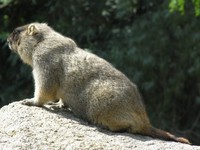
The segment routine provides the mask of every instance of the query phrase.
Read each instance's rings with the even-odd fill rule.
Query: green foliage
[[[192,5],[186,5],[188,2],[181,0],[170,0],[170,6],[171,10],[177,10],[184,13],[185,5],[188,11],[183,15],[168,12],[168,3],[161,0],[104,0],[100,1],[84,0],[70,0],[66,1],[56,0],[33,0],[29,1],[25,0],[0,0],[0,43],[1,47],[0,54],[0,104],[4,105],[14,100],[33,96],[33,86],[30,66],[23,65],[16,54],[11,53],[6,44],[6,39],[9,33],[17,26],[36,21],[42,22],[46,22],[58,31],[74,39],[80,47],[88,49],[109,61],[117,68],[123,72],[133,81],[138,85],[147,107],[148,112],[153,124],[164,129],[184,134],[178,130],[189,130],[190,132],[185,135],[192,139],[192,143],[198,143],[200,138],[200,115],[199,111],[200,107],[200,50],[200,42],[199,44],[200,34],[199,30],[200,22],[193,14]],[[193,1],[197,7],[200,2]]]
[[[171,0],[169,5],[170,9],[170,11],[174,11],[177,10],[181,12],[183,15],[184,13],[185,0]]]
[[[13,0],[0,0],[0,4],[1,2],[3,5],[7,5]]]
[[[182,13],[180,14],[184,14],[185,12],[185,5],[188,4],[188,1],[182,0],[170,0],[169,7],[171,12],[178,11]],[[200,0],[191,0],[194,5],[195,13],[196,16],[199,16],[200,14]]]
[[[198,17],[200,14],[200,0],[193,0],[194,5],[195,9],[195,13]]]

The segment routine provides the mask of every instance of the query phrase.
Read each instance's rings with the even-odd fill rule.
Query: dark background
[[[130,79],[138,85],[144,100],[148,113],[153,125],[160,128],[170,131],[177,135],[184,136],[190,139],[193,144],[200,144],[200,45],[200,18],[196,16],[193,4],[188,1],[186,7],[187,11],[185,13],[169,12],[169,1],[157,0],[101,0],[97,1],[89,0],[68,0],[64,1],[58,0],[0,0],[0,107],[11,102],[33,96],[34,87],[31,72],[31,68],[23,64],[16,55],[9,50],[6,44],[6,39],[8,35],[15,27],[32,22],[46,22],[56,30],[64,35],[73,38],[81,48],[88,49],[112,63],[117,68],[127,75]]]

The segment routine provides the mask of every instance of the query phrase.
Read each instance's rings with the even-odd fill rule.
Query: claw
[[[23,105],[32,106],[39,106],[39,105],[35,103],[34,99],[25,99],[21,102]]]

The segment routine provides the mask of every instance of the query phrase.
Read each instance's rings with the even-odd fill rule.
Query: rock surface
[[[159,140],[144,136],[128,134],[129,133],[114,133],[89,124],[73,116],[73,114],[68,111],[63,109],[59,109],[53,110],[46,106],[42,108],[36,107],[31,107],[20,104],[20,102],[14,102],[0,109],[0,150],[67,150],[79,150],[83,149],[92,150],[99,150],[103,149],[108,150],[124,150],[128,149],[141,150],[161,150],[165,149],[170,150],[200,150],[200,146],[194,146],[173,142],[168,142]]]

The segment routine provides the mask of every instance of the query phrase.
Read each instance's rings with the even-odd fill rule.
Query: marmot
[[[35,89],[34,98],[24,100],[23,103],[30,106],[42,106],[50,101],[55,101],[56,99],[60,99],[66,107],[69,107],[75,115],[94,124],[97,124],[112,131],[125,131],[132,133],[140,134],[166,140],[170,140],[189,144],[190,142],[186,139],[181,137],[177,137],[165,131],[153,127],[150,122],[140,95],[137,86],[133,83],[122,73],[105,60],[89,52],[85,51],[78,47],[73,40],[60,34],[44,23],[33,23],[16,28],[7,39],[10,49],[18,54],[22,60],[33,68],[33,73],[35,84]]]

